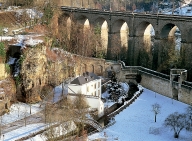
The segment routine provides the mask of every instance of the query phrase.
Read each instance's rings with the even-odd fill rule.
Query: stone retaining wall
[[[183,80],[180,91],[179,89],[178,91],[180,83],[173,81],[172,83],[170,80],[170,76],[159,72],[155,71],[139,66],[124,66],[126,65],[122,62],[120,62],[115,64],[115,67],[118,63],[121,66],[121,69],[119,70],[115,70],[117,75],[118,80],[124,82],[128,82],[126,83],[132,82],[137,84],[137,82],[135,80],[136,76],[139,75],[141,75],[141,79],[142,77],[140,84],[144,87],[158,93],[171,98],[174,98],[173,95],[177,95],[176,99],[187,104],[191,104],[192,102],[192,83],[190,82],[184,81]],[[132,75],[135,76],[134,78],[129,77]],[[173,92],[172,90],[173,88]]]

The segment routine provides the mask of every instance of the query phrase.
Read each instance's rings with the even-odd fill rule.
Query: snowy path
[[[25,126],[25,121],[24,119],[20,119],[20,120],[15,121],[2,126],[2,134],[4,134],[13,130],[15,130],[24,126]],[[43,113],[41,112],[37,112],[39,113],[36,113],[32,115],[27,117],[26,119],[26,123],[27,125],[30,124],[38,123],[42,123],[44,122],[43,119]]]
[[[22,127],[18,129],[12,131],[5,134],[4,135],[4,140],[2,141],[14,141],[23,137],[27,136],[40,130],[41,130],[45,129],[46,125],[42,123],[38,123],[40,124],[35,124],[27,125],[26,127]]]

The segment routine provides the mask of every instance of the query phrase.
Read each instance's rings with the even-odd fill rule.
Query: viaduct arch
[[[144,42],[143,37],[144,37],[144,33],[146,29],[151,24],[155,32],[154,39],[154,45],[153,52],[151,52],[153,65],[151,68],[156,70],[158,65],[162,62],[162,58],[161,58],[160,54],[163,50],[162,45],[171,40],[177,28],[180,30],[181,36],[181,45],[185,50],[186,56],[185,60],[187,61],[189,67],[191,64],[189,63],[192,58],[192,50],[191,52],[192,44],[192,17],[184,16],[169,15],[157,14],[158,15],[135,13],[125,12],[113,11],[115,12],[107,11],[102,11],[91,9],[70,8],[66,7],[61,7],[63,13],[72,19],[80,23],[84,24],[87,19],[91,28],[98,26],[102,27],[103,23],[105,22],[107,26],[108,37],[107,42],[107,53],[110,54],[110,49],[113,45],[118,43],[118,40],[115,40],[115,44],[113,38],[115,36],[120,39],[121,37],[120,31],[122,26],[126,24],[126,29],[127,49],[126,54],[127,52],[127,60],[128,65],[141,65],[138,62],[139,53],[143,46]]]

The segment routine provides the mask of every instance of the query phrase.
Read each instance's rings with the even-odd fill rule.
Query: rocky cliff
[[[69,66],[70,64],[68,63],[69,59],[72,64],[72,62],[71,55],[65,52],[58,49],[54,49],[50,50],[50,49],[43,45],[39,45],[38,47],[32,48],[26,48],[23,52],[23,59],[19,59],[21,60],[21,69],[19,77],[19,78],[15,80],[20,82],[16,83],[18,84],[17,89],[17,96],[18,100],[26,102],[33,103],[40,101],[42,96],[46,96],[46,92],[42,93],[44,87],[51,86],[53,87],[60,84],[65,79],[69,77],[73,71],[73,65]]]

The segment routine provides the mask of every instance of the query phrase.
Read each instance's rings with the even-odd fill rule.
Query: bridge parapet
[[[121,63],[120,61],[122,69],[127,71],[131,73],[135,73],[139,74],[139,72],[142,72],[147,73],[153,75],[157,77],[162,77],[160,78],[168,79],[169,81],[170,77],[170,76],[156,71],[140,66],[125,66],[124,62],[121,61]]]
[[[170,81],[170,75],[168,75],[155,71],[139,66],[125,66],[124,62],[119,62],[119,63],[121,66],[119,72],[118,74],[117,72],[117,77],[119,81],[126,82],[128,83],[131,82],[135,83],[136,75],[139,74],[141,75],[141,80],[140,84],[146,88],[163,95],[180,101],[188,104],[192,103],[192,83],[187,81],[182,81],[182,84],[180,80],[177,82],[175,79],[174,82],[172,78]],[[180,71],[184,72],[184,74],[182,73],[180,74],[186,75],[182,68]],[[177,72],[179,71],[177,70],[172,70],[173,72]],[[181,79],[184,80],[186,79]]]

